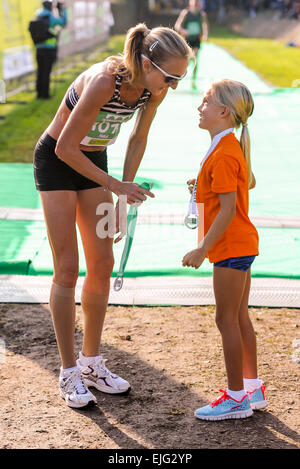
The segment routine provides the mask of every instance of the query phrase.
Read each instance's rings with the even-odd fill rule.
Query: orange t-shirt
[[[236,214],[229,226],[223,234],[208,251],[207,256],[211,263],[218,262],[232,257],[249,256],[258,254],[258,234],[256,229],[248,217],[249,201],[248,179],[246,162],[240,145],[234,134],[231,133],[223,137],[204,163],[197,181],[196,200],[197,203],[204,203],[204,235],[205,237],[220,209],[218,194],[223,193],[236,192]]]

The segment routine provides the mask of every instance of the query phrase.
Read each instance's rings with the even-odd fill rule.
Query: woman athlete
[[[141,203],[153,194],[133,182],[145,150],[149,130],[158,106],[166,96],[169,87],[176,89],[179,81],[185,76],[191,50],[183,38],[172,29],[161,27],[150,30],[142,23],[129,30],[125,42],[123,56],[109,57],[103,62],[94,65],[80,75],[69,88],[53,120],[36,145],[34,159],[34,170],[36,187],[40,194],[48,235],[53,257],[54,271],[49,302],[59,351],[62,363],[59,380],[61,396],[69,407],[80,408],[96,403],[96,397],[87,389],[92,386],[103,392],[111,394],[120,394],[130,391],[129,383],[108,370],[99,350],[102,330],[109,296],[110,282],[114,262],[111,237],[97,237],[96,226],[101,218],[95,212],[100,203],[113,203],[112,192],[118,196],[126,196],[128,204]],[[124,164],[122,181],[108,175],[106,147],[115,142],[122,123],[130,119],[138,110],[135,126],[129,138]],[[86,272],[81,297],[84,321],[83,345],[77,362],[74,349],[75,315],[75,287],[79,273],[76,223],[79,229],[83,245],[86,263]]]

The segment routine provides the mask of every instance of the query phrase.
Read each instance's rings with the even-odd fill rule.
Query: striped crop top
[[[146,103],[150,99],[151,95],[150,91],[144,89],[143,93],[134,105],[128,105],[121,101],[120,96],[120,90],[122,82],[122,76],[116,74],[116,84],[114,93],[110,101],[101,108],[95,122],[89,131],[87,136],[82,139],[81,144],[87,146],[106,146],[114,143],[120,131],[121,124],[131,119],[136,111]],[[73,84],[68,93],[65,103],[70,110],[73,110],[80,98]]]

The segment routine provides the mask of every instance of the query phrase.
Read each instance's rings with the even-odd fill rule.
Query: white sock
[[[93,356],[87,357],[81,352],[79,352],[79,356],[80,362],[83,366],[88,366],[90,364],[94,363],[97,358],[99,358],[99,356]]]
[[[61,368],[61,374],[64,375],[68,374],[78,368],[76,367],[78,366],[73,366],[75,367],[71,367],[66,369]]]
[[[244,378],[243,381],[245,390],[249,392],[253,392],[254,391],[262,386],[262,381],[258,378],[254,379],[250,379]]]
[[[235,400],[237,401],[241,401],[244,397],[246,394],[245,390],[243,389],[238,391],[234,391],[227,389],[227,394]]]

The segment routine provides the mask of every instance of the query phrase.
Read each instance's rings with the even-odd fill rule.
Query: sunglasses
[[[186,72],[181,76],[175,76],[168,73],[164,70],[161,68],[149,58],[142,54],[142,57],[145,59],[149,60],[153,66],[155,66],[165,77],[164,79],[165,83],[169,84],[173,84],[176,83],[184,78],[187,74],[187,69]]]

